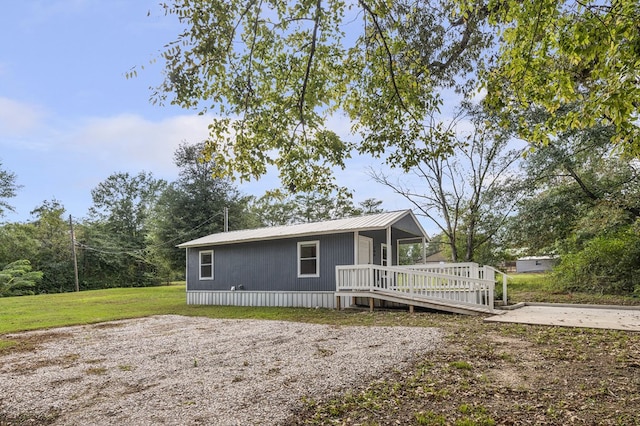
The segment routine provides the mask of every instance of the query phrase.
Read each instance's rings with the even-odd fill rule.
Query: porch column
[[[354,255],[353,264],[357,266],[359,259],[359,233],[358,231],[354,231]]]
[[[422,237],[422,263],[425,264],[426,264],[426,238],[424,237]]]

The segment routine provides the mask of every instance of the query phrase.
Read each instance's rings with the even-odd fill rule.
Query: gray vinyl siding
[[[413,219],[411,216],[405,216],[393,224],[394,230],[397,234],[397,235],[393,237],[401,238],[414,237],[417,235],[422,235],[422,232],[419,226]]]
[[[192,248],[188,249],[187,270],[187,286],[189,291],[198,290],[210,290],[229,291],[233,286],[237,290],[256,291],[335,291],[335,266],[353,264],[353,232],[345,233],[243,243],[206,247]],[[297,278],[297,245],[298,241],[320,241],[319,255],[320,277]],[[199,280],[198,274],[199,264],[199,251],[212,249],[214,252],[214,280]]]

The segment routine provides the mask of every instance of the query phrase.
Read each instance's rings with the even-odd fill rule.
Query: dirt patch
[[[455,321],[437,319],[445,333],[445,343],[437,350],[427,354],[408,371],[318,403],[299,414],[296,424],[314,425],[335,424],[374,424],[383,425],[406,424],[445,425],[639,425],[638,408],[640,401],[640,334],[610,330],[582,329],[512,324],[504,325],[483,323],[481,318],[458,317]]]
[[[416,357],[432,351],[441,338],[436,329],[413,327],[342,327],[274,321],[224,320],[175,316],[160,316],[98,325],[58,329],[54,332],[29,332],[4,337],[24,343],[20,351],[13,351],[0,358],[0,424],[84,424],[101,425],[124,424],[289,424],[292,413],[301,411],[309,400],[318,400],[367,383],[391,370],[402,371],[415,362]]]
[[[0,336],[0,339],[5,342],[5,346],[0,347],[0,356],[17,352],[26,352],[34,350],[36,347],[49,341],[70,337],[69,333],[46,331],[36,331],[29,333],[25,333],[17,335]]]

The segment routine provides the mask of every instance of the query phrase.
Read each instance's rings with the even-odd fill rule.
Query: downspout
[[[189,247],[185,248],[185,291],[188,291],[189,283],[188,265],[189,259]]]

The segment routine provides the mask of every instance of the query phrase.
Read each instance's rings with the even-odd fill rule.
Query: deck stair
[[[492,268],[481,267],[474,263],[459,264],[396,266],[391,267],[375,265],[342,265],[336,267],[336,294],[338,305],[347,298],[368,298],[372,309],[374,299],[409,305],[412,310],[414,306],[455,313],[475,315],[500,313],[494,309],[494,292],[495,282]]]

